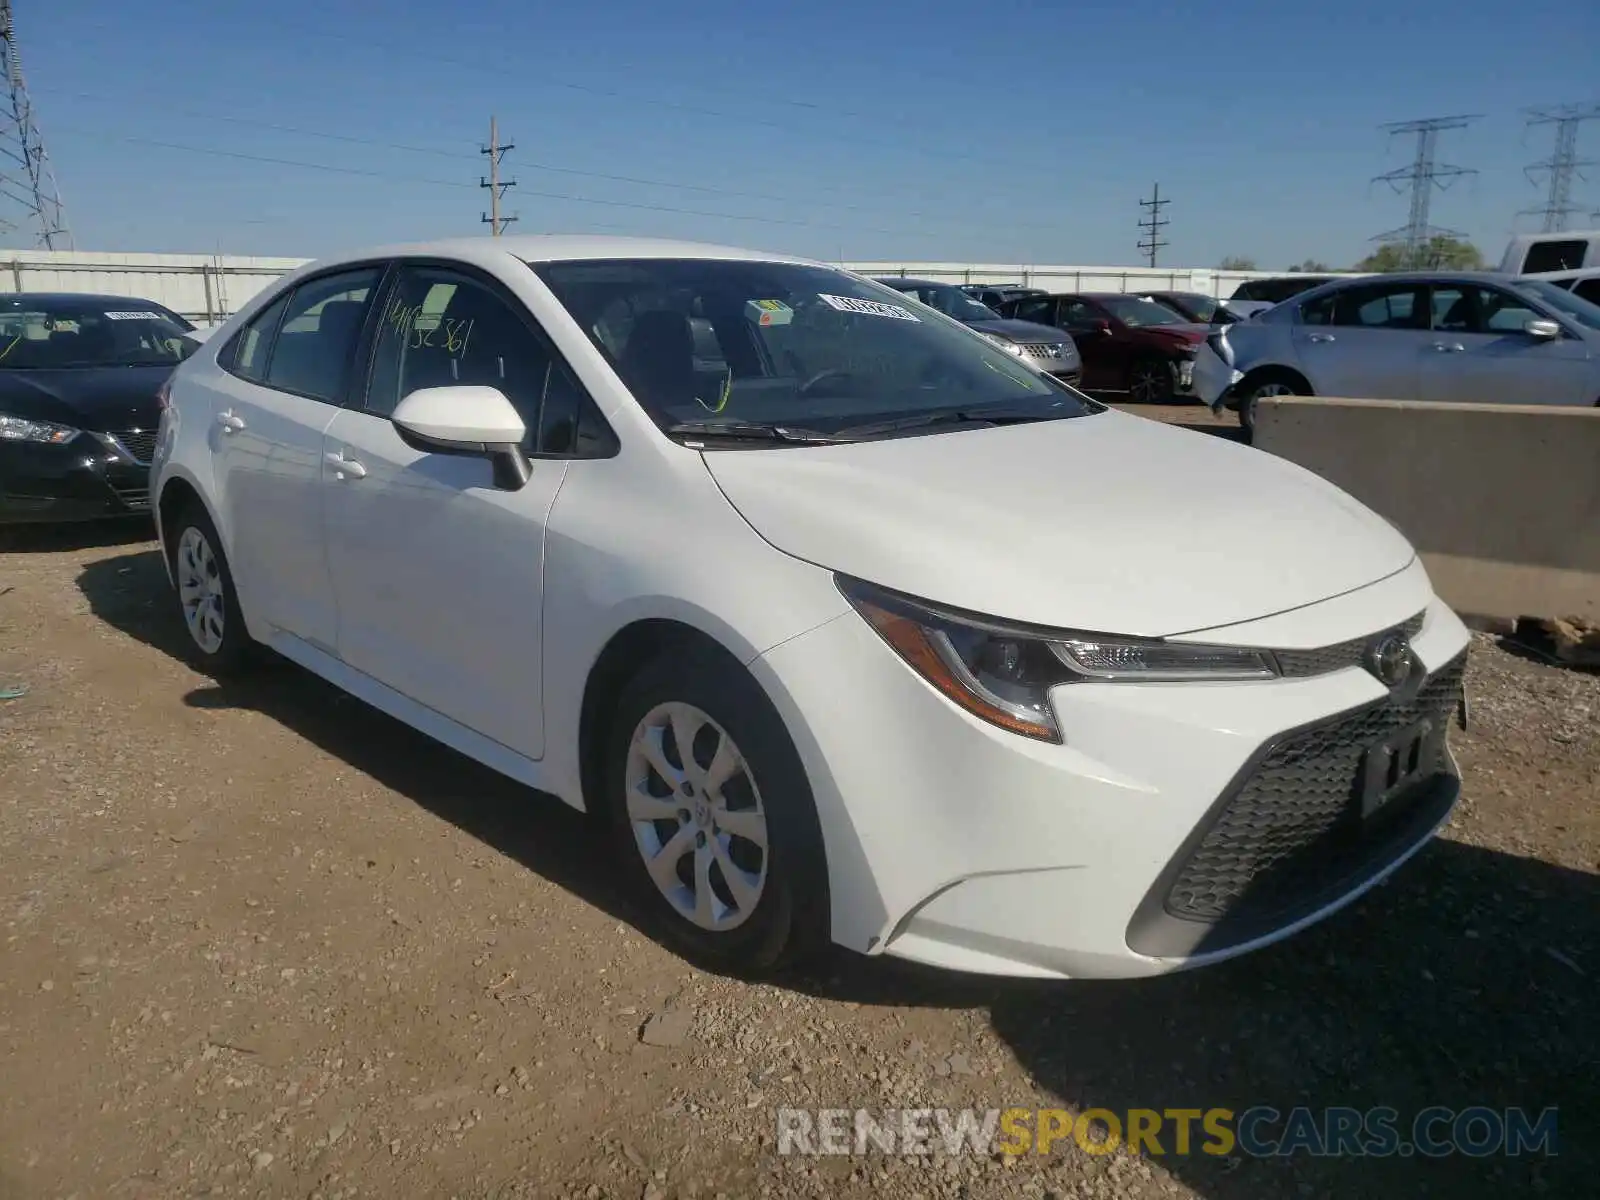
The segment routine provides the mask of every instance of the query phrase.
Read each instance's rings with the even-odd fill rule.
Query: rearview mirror
[[[1536,318],[1531,318],[1524,324],[1524,332],[1531,338],[1542,340],[1558,338],[1561,334],[1561,328],[1558,322],[1550,319]]]
[[[531,478],[531,464],[521,446],[527,432],[524,422],[506,396],[496,388],[477,384],[418,389],[405,397],[395,409],[390,419],[404,443],[423,452],[486,458],[493,463],[495,486],[504,490],[519,490]]]

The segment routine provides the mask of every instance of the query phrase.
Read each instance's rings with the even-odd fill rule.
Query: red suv
[[[1114,293],[1079,293],[1025,297],[1008,302],[1002,311],[1006,317],[1062,328],[1072,336],[1083,362],[1082,387],[1090,391],[1126,393],[1135,402],[1161,402],[1192,395],[1192,370],[1195,356],[1211,327],[1189,322],[1170,309],[1144,297]]]

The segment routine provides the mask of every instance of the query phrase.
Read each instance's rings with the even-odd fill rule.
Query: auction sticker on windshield
[[[103,314],[109,320],[163,320],[162,315],[154,312],[144,311],[108,311]]]
[[[827,294],[819,294],[820,299],[836,310],[920,323],[920,319],[908,309],[894,304],[864,300]]]

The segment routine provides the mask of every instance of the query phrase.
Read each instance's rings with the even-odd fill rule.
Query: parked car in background
[[[1135,401],[1157,403],[1192,394],[1193,359],[1210,326],[1188,322],[1171,309],[1140,296],[1115,293],[1077,293],[1031,297],[1009,302],[1002,310],[1007,316],[1067,331],[1075,342],[1083,364],[1083,386],[1090,391],[1125,394]]]
[[[998,311],[999,307],[1009,301],[1027,296],[1044,295],[1045,290],[1021,285],[969,284],[960,286],[963,292],[987,306]]]
[[[1536,274],[1600,267],[1600,230],[1515,235],[1510,239],[1500,265],[1500,272],[1507,274]]]
[[[972,298],[962,287],[942,282],[901,277],[883,277],[877,281],[967,325],[1036,367],[1075,387],[1082,381],[1082,363],[1072,337],[1062,337],[1061,331],[1050,326],[1004,318],[992,309]]]
[[[1461,791],[1445,731],[1461,704],[1468,631],[1434,592],[1411,544],[1379,515],[1289,461],[1108,409],[885,287],[842,269],[777,255],[639,239],[503,236],[369,250],[310,263],[266,289],[177,370],[161,425],[157,533],[195,660],[212,673],[244,668],[258,643],[489,767],[595,815],[601,865],[672,945],[720,970],[763,970],[829,943],[960,970],[1036,977],[1149,976],[1227,959],[1288,937],[1367,892],[1431,839]],[[698,374],[691,320],[708,320],[723,369]],[[1204,495],[1207,520],[1175,519]]]
[[[1600,304],[1600,266],[1574,270],[1558,271],[1526,276],[1529,280],[1538,280],[1550,283],[1593,303]]]
[[[1217,325],[1232,323],[1242,318],[1232,312],[1220,301],[1201,293],[1185,292],[1151,292],[1138,294],[1170,309],[1188,322]]]
[[[1328,282],[1332,276],[1292,273],[1287,276],[1247,280],[1240,283],[1224,305],[1240,318],[1252,316],[1305,291]]]
[[[27,293],[0,295],[0,523],[68,521],[149,514],[148,477],[160,414],[160,393],[173,368],[197,349],[190,322],[156,302],[122,296]]]
[[[1500,274],[1419,272],[1340,280],[1307,293],[1256,318],[1212,333],[1196,367],[1199,396],[1214,409],[1237,408],[1243,425],[1253,426],[1255,405],[1262,397],[1290,394],[1404,400],[1593,405],[1600,401],[1600,307],[1549,282]]]

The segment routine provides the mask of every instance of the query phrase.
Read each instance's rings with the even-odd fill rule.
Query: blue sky
[[[1134,264],[1139,200],[1157,179],[1171,202],[1162,265],[1214,266],[1223,255],[1245,255],[1274,270],[1311,256],[1342,266],[1367,252],[1369,236],[1404,223],[1408,201],[1368,178],[1408,162],[1412,143],[1387,140],[1380,123],[1435,115],[1484,114],[1468,129],[1443,135],[1441,158],[1482,172],[1434,198],[1434,223],[1465,231],[1496,259],[1521,210],[1543,202],[1521,167],[1551,153],[1550,129],[1524,130],[1523,108],[1600,98],[1595,79],[1600,4],[1379,1],[1186,3],[812,0],[590,0],[586,3],[230,2],[223,0],[15,0],[25,70],[79,249],[315,255],[375,241],[481,233],[483,144],[491,112],[515,147],[506,157],[516,232],[618,232],[711,239],[830,258]],[[1600,121],[1579,144],[1600,159]],[[1585,192],[1600,208],[1600,172]]]

